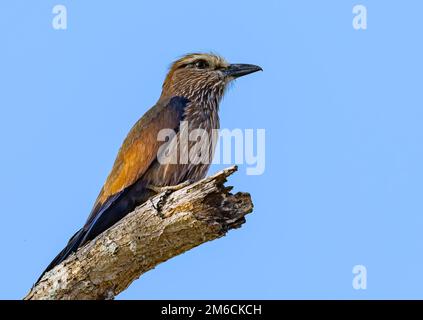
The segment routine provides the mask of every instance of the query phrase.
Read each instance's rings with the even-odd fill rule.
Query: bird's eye
[[[209,67],[209,65],[207,61],[203,60],[199,60],[195,62],[195,67],[198,69],[205,69]]]

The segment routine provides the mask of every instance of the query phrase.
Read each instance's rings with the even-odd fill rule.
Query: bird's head
[[[182,96],[191,100],[217,98],[218,101],[223,96],[226,86],[233,80],[245,75],[262,70],[259,66],[248,64],[230,64],[223,58],[217,55],[200,53],[189,54],[179,59],[173,63],[164,82],[162,95],[167,96]]]

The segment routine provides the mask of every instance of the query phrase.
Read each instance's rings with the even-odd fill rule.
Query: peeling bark
[[[244,216],[252,211],[253,205],[249,194],[240,192],[235,194],[230,193],[232,187],[223,186],[227,177],[237,170],[235,166],[176,191],[158,194],[140,206],[115,225],[101,234],[46,274],[29,292],[24,300],[57,299],[111,299],[124,290],[136,279],[162,262],[204,243],[224,236],[228,230],[240,227],[245,221]]]

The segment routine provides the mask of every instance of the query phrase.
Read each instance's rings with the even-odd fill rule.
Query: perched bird
[[[202,54],[196,53],[187,55],[173,63],[162,87],[162,93],[157,103],[142,116],[132,128],[121,146],[111,172],[101,190],[90,214],[84,226],[71,237],[67,245],[54,259],[39,278],[37,282],[41,279],[44,274],[63,261],[80,247],[110,227],[154,194],[166,189],[176,188],[184,182],[195,182],[205,177],[212,159],[214,144],[210,143],[206,146],[210,161],[206,163],[192,163],[188,162],[178,163],[162,163],[159,159],[163,142],[158,139],[159,132],[163,129],[171,129],[176,132],[171,141],[177,141],[183,130],[203,129],[207,133],[211,133],[213,129],[219,129],[219,118],[218,114],[219,104],[229,83],[236,78],[261,70],[259,66],[247,64],[229,64],[222,57],[212,54]],[[184,154],[190,150],[179,150],[171,142],[165,152]],[[189,149],[192,143],[184,147]],[[183,122],[187,125],[180,127]]]

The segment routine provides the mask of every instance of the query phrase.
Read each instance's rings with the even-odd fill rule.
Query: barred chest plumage
[[[192,182],[198,181],[205,177],[212,161],[218,136],[219,125],[219,117],[218,113],[220,97],[210,97],[205,101],[191,101],[187,103],[182,120],[174,136],[167,141],[167,146],[162,153],[166,153],[165,157],[161,157],[146,174],[145,181],[153,185],[159,186],[176,185],[188,180]],[[159,154],[158,157],[163,156]]]

